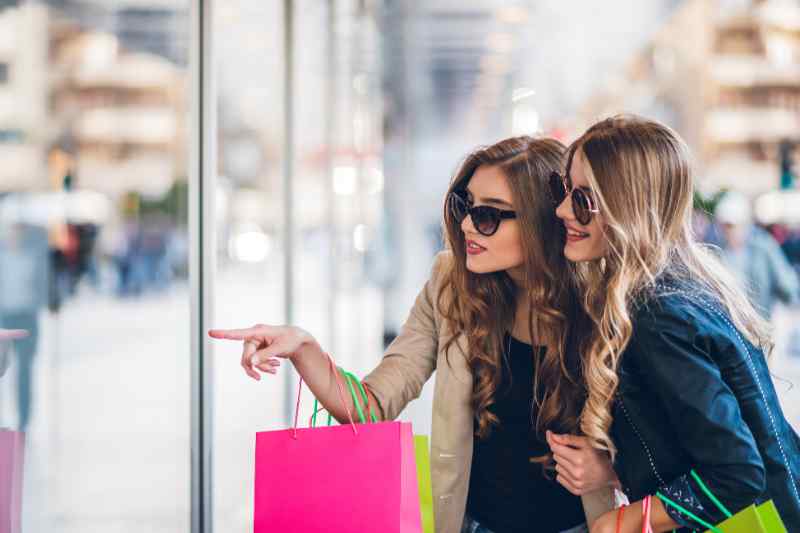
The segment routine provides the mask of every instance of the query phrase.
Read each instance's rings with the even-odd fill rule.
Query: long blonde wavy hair
[[[697,242],[691,228],[694,186],[688,146],[673,130],[660,123],[631,115],[620,115],[597,122],[569,147],[567,159],[567,173],[572,164],[581,164],[599,208],[602,225],[608,245],[608,252],[601,260],[572,264],[574,279],[581,291],[583,308],[593,326],[576,341],[583,360],[581,367],[587,397],[579,419],[579,430],[590,439],[594,447],[609,451],[613,457],[616,451],[609,434],[612,421],[611,408],[619,381],[617,372],[620,359],[633,333],[632,312],[635,302],[656,289],[656,282],[664,276],[678,283],[689,281],[726,310],[736,327],[753,343],[769,353],[772,349],[768,325],[737,286],[734,276],[723,266],[712,250]]]
[[[564,239],[563,227],[555,216],[546,184],[550,173],[562,167],[565,147],[557,140],[521,136],[507,139],[490,146],[480,148],[467,156],[452,181],[448,192],[465,189],[477,169],[483,165],[499,167],[508,181],[519,226],[524,258],[524,290],[520,290],[505,271],[482,274],[475,274],[467,270],[465,240],[460,223],[456,221],[445,204],[444,215],[444,231],[447,245],[453,255],[437,296],[438,306],[453,335],[444,346],[448,347],[461,335],[466,336],[468,348],[466,357],[474,379],[472,401],[475,414],[476,435],[484,439],[499,421],[489,409],[492,404],[504,370],[503,341],[505,333],[513,327],[517,303],[521,297],[529,301],[531,319],[528,325],[532,338],[561,348],[566,330],[564,307],[569,293],[567,267],[562,251]],[[543,359],[536,358],[534,390],[544,389],[539,383],[557,384],[546,391],[546,398],[536,395],[538,403],[544,404],[538,418],[543,424],[565,416],[563,405],[583,404],[572,400],[575,383],[560,381],[562,359],[559,350],[548,351]],[[571,419],[577,420],[577,409]]]

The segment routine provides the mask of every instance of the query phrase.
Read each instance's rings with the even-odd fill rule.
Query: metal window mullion
[[[190,492],[190,524],[192,533],[212,533],[212,426],[213,390],[210,345],[205,333],[213,315],[213,287],[215,262],[214,207],[216,180],[216,100],[215,77],[212,41],[212,0],[195,0],[191,5],[190,71],[190,122],[189,228],[190,240],[190,307],[191,319],[190,342],[191,347],[190,406],[191,411],[190,434],[191,487]]]
[[[283,117],[284,133],[283,160],[283,209],[284,277],[284,315],[285,323],[294,324],[294,221],[293,216],[294,152],[294,0],[284,0],[284,74],[284,113]],[[295,379],[292,372],[285,372],[285,419],[288,426],[292,420],[292,404]]]
[[[338,102],[337,79],[338,72],[337,65],[338,56],[337,37],[337,5],[336,0],[328,0],[327,7],[326,34],[326,71],[324,113],[325,121],[326,166],[325,179],[325,215],[326,225],[330,234],[328,250],[328,289],[327,312],[328,344],[327,349],[336,357],[338,353],[338,338],[336,313],[339,281],[337,259],[338,226],[336,211],[336,198],[333,186],[333,176],[335,160],[335,151],[338,143],[337,126],[337,108]]]

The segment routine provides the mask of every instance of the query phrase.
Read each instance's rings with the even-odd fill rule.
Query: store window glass
[[[4,2],[0,12],[0,220],[0,328],[26,331],[25,339],[0,341],[0,451],[15,464],[14,476],[0,478],[21,488],[21,499],[13,500],[10,510],[26,532],[150,531],[163,533],[188,530],[190,473],[187,453],[189,438],[189,326],[187,194],[188,3],[180,0],[140,3],[64,0],[51,2]]]

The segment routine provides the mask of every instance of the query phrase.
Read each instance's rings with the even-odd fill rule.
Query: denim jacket
[[[615,399],[611,435],[618,449],[614,466],[626,494],[633,501],[658,491],[705,520],[717,525],[725,518],[689,473],[693,469],[710,490],[732,513],[751,504],[773,499],[789,531],[800,531],[800,440],[782,412],[763,352],[748,341],[733,325],[731,318],[717,302],[690,286],[670,287],[667,283],[634,309],[633,335],[622,356],[618,374],[620,380]],[[671,517],[684,527],[705,530],[691,519],[667,506]]]

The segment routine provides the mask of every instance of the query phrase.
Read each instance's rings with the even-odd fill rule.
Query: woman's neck
[[[515,338],[528,344],[534,344],[530,328],[531,310],[530,301],[525,296],[525,292],[520,291],[520,296],[517,300],[514,322],[510,333]]]
[[[522,266],[518,266],[516,267],[510,268],[505,271],[506,273],[515,285],[518,291],[523,291],[526,285],[525,278],[525,274]]]

